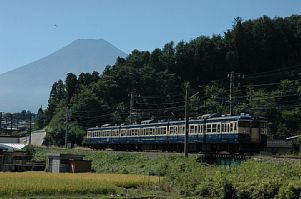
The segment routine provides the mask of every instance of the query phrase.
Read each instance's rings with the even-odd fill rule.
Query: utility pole
[[[231,116],[233,113],[233,92],[235,84],[235,75],[238,80],[238,88],[240,85],[240,79],[244,79],[245,77],[246,76],[242,73],[236,73],[233,71],[230,73],[229,73],[227,77],[230,79],[230,83],[229,88],[230,86],[229,93],[229,112]]]
[[[31,145],[32,137],[32,116],[30,113],[29,124],[29,145]]]
[[[65,137],[65,148],[67,148],[68,133],[69,119],[69,109],[70,108],[66,107],[66,122]]]
[[[2,135],[2,112],[0,112],[0,132]]]
[[[184,153],[185,157],[188,157],[189,145],[189,83],[187,82],[185,86],[186,91],[185,100],[185,132]]]
[[[13,114],[10,114],[11,125],[9,126],[11,126],[10,131],[12,136],[13,129],[12,131],[13,127]]]
[[[130,96],[130,124],[134,123],[133,122],[133,113],[134,99],[134,90],[132,90]]]
[[[229,98],[229,110],[230,116],[232,115],[233,111],[232,100],[232,96],[234,81],[234,72],[233,71],[229,74],[228,75],[229,79],[230,77],[230,87],[229,91],[230,89]]]
[[[8,120],[6,115],[5,119],[5,123],[6,127],[5,134],[8,134]]]

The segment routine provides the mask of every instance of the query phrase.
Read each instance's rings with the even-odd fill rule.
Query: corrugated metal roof
[[[27,144],[12,143],[0,143],[0,149],[7,151],[18,151],[24,149],[24,148],[26,145]]]

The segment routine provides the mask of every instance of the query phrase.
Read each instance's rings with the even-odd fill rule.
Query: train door
[[[251,131],[250,136],[251,142],[260,142],[260,122],[255,120],[251,122]]]

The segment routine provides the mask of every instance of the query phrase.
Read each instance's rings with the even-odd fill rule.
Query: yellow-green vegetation
[[[60,173],[60,174],[40,172],[25,172],[23,173],[0,173],[0,194],[2,197],[39,195],[69,195],[104,194],[112,194],[123,193],[124,188],[134,188],[145,185],[154,185],[158,183],[158,177],[151,176],[147,177],[139,175],[111,174],[106,174],[84,173],[80,174]]]

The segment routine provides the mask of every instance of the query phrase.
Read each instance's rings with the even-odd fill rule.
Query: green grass
[[[129,173],[133,174],[150,175],[166,175],[168,171],[169,164],[172,162],[177,162],[178,159],[185,159],[180,155],[167,155],[163,153],[132,153],[124,152],[102,151],[97,151],[81,149],[67,149],[54,147],[52,148],[43,148],[39,147],[34,149],[36,149],[36,153],[34,157],[37,160],[47,160],[47,153],[68,153],[81,154],[85,155],[85,159],[92,160],[92,168],[95,172],[100,173],[116,173],[125,174]]]

